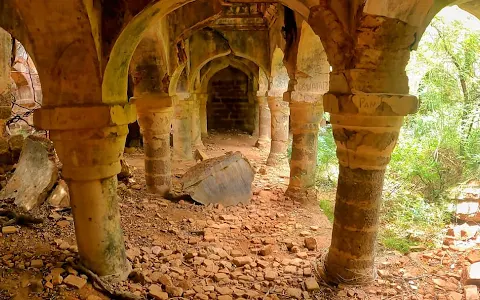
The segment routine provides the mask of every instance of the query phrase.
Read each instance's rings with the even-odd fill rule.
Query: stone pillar
[[[188,101],[190,102],[192,115],[191,127],[192,141],[192,146],[196,149],[200,149],[204,148],[204,146],[201,139],[201,117],[200,110],[201,104],[200,97],[196,96],[199,94],[192,94],[191,98]]]
[[[335,214],[331,245],[325,263],[325,270],[328,279],[334,282],[360,283],[372,280],[375,274],[374,269],[374,258],[383,183],[385,170],[397,141],[404,116],[417,110],[418,102],[414,96],[407,95],[363,93],[355,94],[328,93],[324,97],[324,108],[330,114],[340,167],[335,208]]]
[[[254,96],[253,107],[253,129],[252,136],[259,136],[259,113],[259,107],[258,96]]]
[[[178,161],[185,160],[192,160],[193,158],[191,138],[192,137],[191,130],[191,116],[192,118],[190,101],[184,100],[177,100],[174,105],[173,134],[173,159]]]
[[[283,100],[283,97],[268,96],[268,104],[271,114],[271,141],[270,152],[267,161],[267,165],[273,166],[285,163],[288,163],[287,149],[288,149],[289,121],[289,103]]]
[[[10,75],[11,71],[12,40],[9,33],[0,28],[0,137],[4,137],[6,128],[5,122],[11,117],[11,107],[13,98]]]
[[[315,186],[319,125],[322,118],[323,110],[323,104],[321,101],[313,102],[304,102],[292,101],[290,104],[290,112],[291,130],[293,134],[292,149],[290,165],[290,180],[286,195],[295,200],[304,203],[309,202],[313,204],[317,204],[317,196]]]
[[[259,114],[259,137],[256,143],[257,148],[266,148],[270,142],[271,138],[271,116],[270,109],[268,105],[267,96],[257,95],[257,99]]]
[[[200,110],[200,121],[201,137],[203,138],[208,136],[207,119],[207,106],[208,94],[206,93],[197,93],[196,95],[199,100]]]
[[[117,192],[117,174],[121,171],[120,160],[123,152],[128,130],[128,123],[134,122],[136,118],[136,111],[134,106],[128,104],[111,106],[104,105],[92,106],[41,108],[34,113],[34,123],[38,129],[50,130],[50,136],[63,167],[62,175],[67,182],[70,190],[71,204],[75,227],[76,238],[81,262],[88,268],[100,276],[112,281],[126,279],[131,269],[125,253],[123,233],[120,224],[120,217]]]
[[[145,157],[145,175],[147,191],[164,196],[168,194],[171,186],[171,164],[170,141],[170,133],[173,110],[171,98],[167,95],[159,95],[151,94],[136,98],[132,98],[137,107],[138,121],[143,138]]]

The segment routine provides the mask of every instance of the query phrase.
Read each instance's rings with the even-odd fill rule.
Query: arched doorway
[[[246,132],[250,134],[254,131],[254,109],[252,81],[245,73],[240,70],[230,66],[218,72],[211,78],[208,86],[207,119],[207,123],[208,129],[223,131],[234,129]]]

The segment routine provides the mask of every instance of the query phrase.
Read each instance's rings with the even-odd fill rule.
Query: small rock
[[[466,285],[465,287],[464,285],[465,299],[466,300],[479,300],[480,298],[479,294],[478,293],[477,286],[473,285]]]
[[[302,299],[302,290],[298,288],[288,288],[286,291],[286,293],[287,295],[296,299]]]
[[[244,256],[240,257],[235,257],[233,261],[234,264],[238,267],[240,267],[251,263],[252,262],[252,258],[249,256]]]
[[[305,284],[306,290],[310,292],[315,291],[320,289],[318,283],[314,277],[310,277],[305,280]]]
[[[261,249],[260,248],[259,254],[262,256],[267,256],[272,254],[273,252],[273,247],[272,245],[268,245],[266,246]]]
[[[277,277],[278,275],[276,271],[272,270],[265,270],[265,272],[264,276],[265,280],[270,281],[274,281]]]
[[[452,291],[447,294],[447,299],[450,300],[461,300],[463,299],[463,295],[457,292]]]
[[[2,234],[12,234],[17,232],[17,228],[14,226],[4,226],[6,227],[2,227]]]
[[[66,285],[80,289],[87,283],[87,280],[77,276],[73,275],[68,275],[63,281]]]
[[[480,250],[472,250],[467,256],[468,261],[473,264],[480,261]]]
[[[63,180],[59,180],[58,184],[47,199],[47,203],[51,206],[55,207],[59,207],[63,208],[70,207],[70,197],[68,187],[65,181]]]
[[[179,287],[171,286],[166,286],[166,292],[172,297],[181,297],[183,294],[183,289]]]
[[[33,268],[40,268],[44,266],[43,261],[41,260],[32,260],[30,266]]]
[[[311,251],[312,251],[316,250],[317,246],[317,243],[315,238],[311,237],[308,237],[304,239],[304,244],[307,249]]]
[[[168,295],[167,293],[162,291],[162,288],[158,285],[154,284],[149,286],[149,296],[156,300],[166,300],[168,299]]]
[[[63,220],[59,221],[55,224],[58,226],[64,228],[70,225],[70,222],[67,220]]]

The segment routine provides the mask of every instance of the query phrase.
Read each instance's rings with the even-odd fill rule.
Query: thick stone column
[[[295,200],[305,203],[309,202],[315,204],[317,203],[315,183],[317,160],[317,152],[319,125],[322,118],[323,110],[323,104],[321,101],[313,102],[304,102],[292,101],[290,104],[290,112],[291,130],[293,134],[292,149],[290,165],[290,180],[286,195]]]
[[[5,121],[11,117],[11,107],[13,99],[13,96],[11,88],[11,81],[10,77],[11,69],[12,43],[11,37],[9,33],[0,28],[0,137],[3,137],[5,134]]]
[[[117,174],[121,171],[120,158],[123,152],[128,128],[127,124],[136,120],[135,106],[127,105],[113,105],[43,108],[34,113],[34,122],[37,128],[50,130],[50,136],[63,166],[62,176],[67,182],[70,190],[71,204],[75,225],[76,238],[81,262],[88,268],[97,274],[113,281],[126,279],[130,271],[131,267],[126,257],[123,234],[120,224],[120,217],[117,192]]]
[[[170,139],[170,133],[173,110],[171,97],[164,95],[147,94],[139,98],[132,98],[137,107],[138,120],[143,138],[145,157],[145,176],[147,188],[149,192],[165,196],[169,192],[171,185],[171,162]]]
[[[208,94],[206,93],[197,93],[196,96],[199,100],[200,116],[200,121],[201,137],[203,138],[208,136],[207,119],[207,106]]]
[[[173,134],[173,159],[178,161],[185,160],[193,160],[192,146],[191,121],[192,116],[191,109],[191,101],[183,100],[177,100],[174,105]]]
[[[397,140],[404,116],[417,110],[418,102],[414,96],[406,95],[364,93],[354,94],[337,94],[329,93],[324,96],[324,108],[330,114],[340,167],[335,208],[335,214],[331,245],[325,263],[325,270],[328,279],[335,282],[361,283],[373,279],[375,275],[374,268],[374,258],[383,183],[385,170]]]
[[[263,95],[257,95],[257,99],[259,114],[259,137],[256,143],[257,148],[266,148],[271,140],[271,114],[270,109],[268,105],[267,96]]]
[[[200,149],[204,148],[204,146],[201,139],[201,116],[200,112],[201,102],[201,97],[196,96],[199,94],[192,94],[190,100],[192,116],[191,126],[192,142],[192,146],[196,149]]]
[[[271,141],[270,152],[267,161],[267,165],[272,166],[288,163],[288,156],[287,152],[288,146],[289,124],[289,103],[283,100],[283,97],[268,96],[268,104],[271,114]]]

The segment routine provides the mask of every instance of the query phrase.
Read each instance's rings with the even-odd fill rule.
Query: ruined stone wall
[[[209,98],[207,104],[208,129],[226,130],[227,129],[237,129],[252,133],[254,128],[253,119],[254,104],[251,95],[252,91],[251,84],[247,75],[235,68],[230,67],[220,71],[211,78],[209,85]]]

